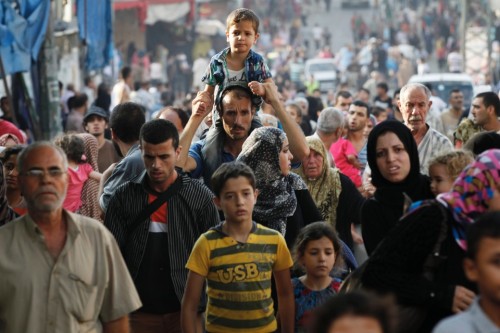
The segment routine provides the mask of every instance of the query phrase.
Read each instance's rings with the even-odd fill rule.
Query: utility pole
[[[61,0],[51,0],[50,16],[47,28],[46,36],[40,58],[41,67],[40,80],[41,85],[40,88],[41,92],[40,109],[40,121],[41,137],[36,139],[50,140],[62,132],[62,128],[60,104],[60,95],[57,74],[58,70],[57,55],[54,39],[53,30],[53,24],[57,17],[58,8],[62,7]]]

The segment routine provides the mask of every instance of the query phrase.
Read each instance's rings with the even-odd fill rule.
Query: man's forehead
[[[223,110],[230,109],[250,109],[252,108],[252,104],[250,98],[245,96],[237,96],[229,93],[224,96],[222,103]]]
[[[52,167],[63,167],[63,156],[55,148],[48,146],[41,146],[34,148],[28,152],[25,158],[25,164],[24,162],[26,168],[41,167],[51,168]]]

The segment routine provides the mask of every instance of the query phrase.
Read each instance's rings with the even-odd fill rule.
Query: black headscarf
[[[372,174],[372,183],[376,188],[391,187],[398,187],[405,188],[412,185],[417,180],[420,173],[418,150],[416,143],[409,129],[403,124],[397,121],[388,120],[376,125],[370,133],[368,138],[367,147],[367,158]],[[378,167],[376,160],[376,147],[378,138],[387,132],[391,132],[395,134],[403,144],[409,156],[410,162],[410,171],[407,177],[400,183],[394,183],[389,181],[383,177]]]
[[[401,194],[404,193],[413,201],[429,199],[434,197],[430,189],[430,179],[426,176],[420,173],[418,150],[416,143],[409,129],[403,124],[397,121],[384,121],[373,128],[368,138],[367,153],[368,162],[372,172],[372,183],[377,189],[374,195],[375,199],[390,205],[400,206],[405,201]],[[382,176],[376,162],[376,149],[377,139],[386,132],[391,132],[395,134],[403,144],[409,156],[410,162],[410,171],[408,175],[402,182],[396,183],[390,182]]]

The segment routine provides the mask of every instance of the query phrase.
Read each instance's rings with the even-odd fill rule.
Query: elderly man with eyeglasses
[[[0,228],[0,322],[3,332],[74,332],[78,331],[111,333],[118,332],[129,332],[128,314],[141,306],[139,298],[114,238],[103,225],[92,219],[65,211],[62,207],[68,185],[66,156],[61,149],[48,142],[38,142],[29,146],[19,154],[17,167],[19,172],[18,183],[26,201],[28,213]]]

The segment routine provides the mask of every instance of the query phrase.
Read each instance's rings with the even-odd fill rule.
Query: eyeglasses
[[[42,179],[47,175],[51,178],[59,178],[64,174],[67,172],[57,168],[53,168],[55,169],[50,169],[46,171],[45,171],[41,169],[31,169],[25,172],[24,175],[31,178],[35,178]]]

